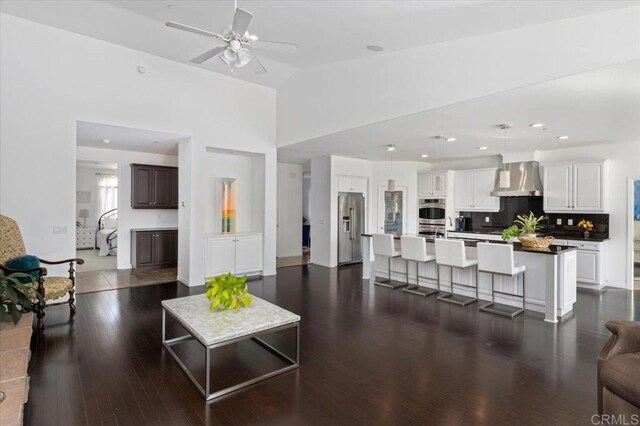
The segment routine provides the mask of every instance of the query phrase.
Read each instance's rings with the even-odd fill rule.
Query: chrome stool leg
[[[374,284],[393,289],[401,288],[407,286],[407,283],[404,283],[392,280],[391,257],[388,257],[388,278],[375,278]],[[408,262],[407,267],[405,274],[408,276]],[[401,274],[401,272],[396,272]]]
[[[419,276],[419,266],[420,262],[416,262],[416,285],[409,285],[408,262],[407,260],[407,283],[408,287],[404,288],[402,291],[409,293],[414,294],[421,296],[426,297],[436,294],[440,291],[435,289],[420,286],[420,278],[423,278],[427,280],[434,280],[434,278],[423,276]],[[426,262],[424,264],[426,265],[430,262]],[[436,266],[437,269],[437,263]]]
[[[525,279],[526,271],[523,271],[515,275],[516,281],[516,292],[517,290],[518,275],[522,275],[523,289],[522,296],[515,293],[509,293],[495,290],[494,285],[494,280],[495,274],[508,277],[514,277],[510,275],[497,273],[486,271],[481,272],[491,273],[491,302],[479,307],[480,311],[486,312],[507,317],[512,319],[516,316],[525,312]],[[507,305],[499,304],[495,303],[495,293],[504,295],[522,298],[522,308],[519,308]]]
[[[453,277],[453,271],[454,267],[450,265],[450,293],[446,293],[441,295],[437,297],[437,300],[462,306],[464,307],[473,303],[478,302],[477,293],[478,295],[478,289],[477,272],[476,275],[476,283],[475,288],[476,296],[475,298],[461,295],[454,294],[454,285],[470,288],[474,288],[474,286],[454,282]]]

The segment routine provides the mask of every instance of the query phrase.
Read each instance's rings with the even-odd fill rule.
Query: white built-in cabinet
[[[225,273],[244,274],[253,274],[262,272],[263,268],[263,234],[254,234],[212,235],[206,237],[206,261],[205,270],[206,276],[213,276]]]
[[[454,209],[458,211],[475,211],[490,212],[499,211],[500,205],[500,198],[490,195],[495,188],[497,176],[497,168],[490,168],[488,169],[483,169],[456,171],[454,175]]]
[[[606,188],[608,169],[608,161],[598,162],[548,165],[544,167],[544,211],[548,213],[572,212],[579,213],[602,213],[608,210]]]
[[[447,172],[434,172],[432,173],[424,173],[418,174],[418,198],[447,198]]]
[[[338,192],[352,192],[366,194],[367,192],[367,178],[363,177],[351,176],[338,176],[337,179]]]
[[[601,287],[605,284],[604,279],[606,275],[604,270],[605,266],[604,259],[606,255],[606,242],[569,240],[555,240],[553,244],[560,245],[565,245],[572,246],[577,248],[577,282],[583,287]]]

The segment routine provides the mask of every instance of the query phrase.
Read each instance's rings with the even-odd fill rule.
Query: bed
[[[98,256],[102,256],[115,255],[117,246],[117,234],[118,220],[117,209],[112,209],[101,215],[98,221],[98,230],[96,236],[96,245],[99,250]]]

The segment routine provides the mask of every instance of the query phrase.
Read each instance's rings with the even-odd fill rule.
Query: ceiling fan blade
[[[212,49],[195,58],[191,59],[191,62],[199,64],[204,62],[220,54],[226,50],[227,46],[221,46]]]
[[[250,12],[240,8],[236,8],[232,28],[233,32],[242,36],[246,32],[251,21],[253,16]]]
[[[256,74],[263,74],[267,72],[266,68],[262,65],[262,63],[258,60],[256,56],[251,53],[250,52],[251,58],[251,59],[248,65],[254,72]]]
[[[211,32],[197,28],[186,25],[171,21],[165,23],[165,25],[169,27],[186,31],[197,34],[222,40],[224,40],[224,37],[222,35]]]
[[[257,39],[257,40],[253,42],[255,48],[261,48],[289,52],[296,52],[299,46],[297,44],[293,43]]]

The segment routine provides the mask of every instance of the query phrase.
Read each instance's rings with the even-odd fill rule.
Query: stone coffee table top
[[[210,303],[204,294],[190,296],[162,301],[163,308],[176,317],[191,334],[203,344],[207,346],[244,336],[300,321],[299,316],[257,297],[252,295],[253,301],[248,307],[224,311],[210,311],[209,307]]]

